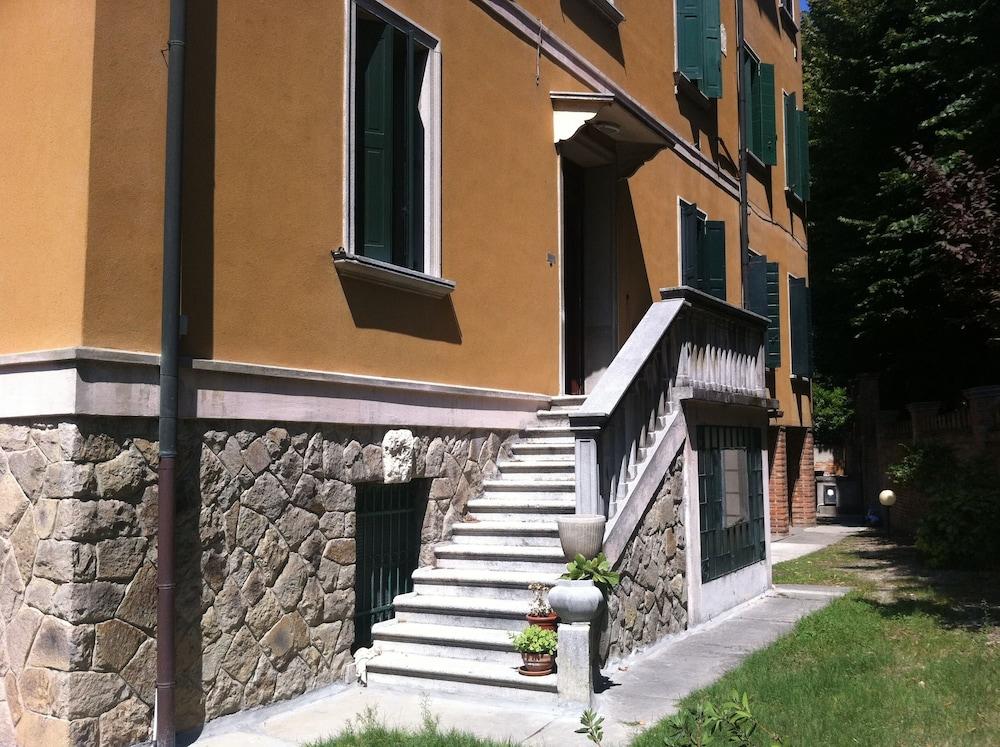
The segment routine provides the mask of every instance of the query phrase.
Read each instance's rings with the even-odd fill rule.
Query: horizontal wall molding
[[[535,411],[548,406],[549,395],[420,381],[214,360],[196,359],[182,362],[180,386],[180,414],[182,418],[461,428],[519,429],[534,417]],[[157,417],[159,401],[159,357],[155,354],[80,347],[0,356],[0,419],[83,416]]]

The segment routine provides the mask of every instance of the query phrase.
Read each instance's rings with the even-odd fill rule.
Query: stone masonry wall
[[[683,517],[683,456],[678,456],[665,476],[633,539],[624,552],[617,569],[621,575],[621,582],[610,595],[603,621],[599,647],[601,661],[617,660],[667,635],[677,633],[687,628],[686,538]]]
[[[429,490],[421,538],[420,563],[432,562],[434,545],[448,537],[452,523],[463,518],[469,499],[481,493],[482,479],[495,473],[498,456],[511,434],[438,432],[274,424],[184,422],[181,434],[177,501],[177,695],[179,728],[190,728],[212,718],[295,695],[341,678],[350,659],[354,630],[356,484],[426,479]],[[74,423],[0,424],[0,734],[0,745],[127,745],[149,738],[155,682],[156,454],[155,421],[81,419]]]

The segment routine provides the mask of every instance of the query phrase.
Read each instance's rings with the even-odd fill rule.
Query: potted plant
[[[513,646],[522,656],[523,664],[518,671],[524,676],[541,676],[553,673],[554,659],[557,648],[557,633],[553,630],[544,630],[533,624],[518,634],[510,634]]]
[[[549,603],[564,623],[587,622],[595,618],[606,593],[619,583],[620,577],[618,573],[613,571],[605,555],[603,551],[590,560],[579,554],[567,566],[567,571],[561,577],[560,583],[549,592]]]
[[[553,611],[547,600],[547,596],[550,586],[542,583],[531,583],[528,588],[533,592],[533,599],[528,613],[526,617],[528,623],[544,630],[555,630],[558,617]]]

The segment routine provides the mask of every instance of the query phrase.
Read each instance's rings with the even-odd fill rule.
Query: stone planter
[[[524,652],[522,654],[523,666],[519,668],[519,672],[523,675],[528,676],[544,676],[552,673],[554,666],[554,659],[553,655],[545,653],[532,653]]]
[[[600,553],[603,546],[606,518],[600,515],[571,515],[557,518],[559,537],[565,558],[570,562],[579,554],[590,560]]]
[[[554,611],[563,623],[589,622],[595,618],[603,602],[603,595],[592,580],[569,580],[563,579],[549,591],[549,602]]]

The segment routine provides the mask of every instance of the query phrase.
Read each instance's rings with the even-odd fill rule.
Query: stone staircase
[[[462,692],[507,697],[556,698],[556,675],[525,677],[515,671],[522,659],[510,643],[509,632],[523,630],[531,596],[528,585],[534,582],[553,584],[564,569],[555,516],[575,513],[575,470],[574,441],[568,427],[568,413],[579,406],[585,397],[556,397],[550,410],[539,411],[537,423],[525,429],[512,447],[512,459],[500,462],[498,478],[485,481],[483,497],[470,501],[468,521],[454,525],[452,542],[436,547],[436,566],[417,569],[413,575],[414,591],[394,598],[395,618],[373,626],[373,640],[380,653],[366,664],[370,686],[407,686],[443,692]]]

